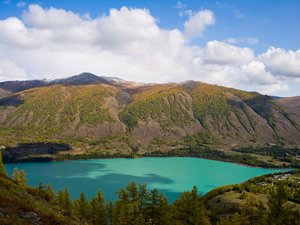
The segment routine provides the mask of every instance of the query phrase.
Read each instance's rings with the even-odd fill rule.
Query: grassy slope
[[[32,213],[36,213],[42,224],[47,225],[53,224],[62,225],[68,224],[73,225],[86,224],[74,216],[67,213],[60,209],[57,205],[51,204],[47,202],[32,191],[30,187],[25,190],[19,186],[14,182],[10,179],[0,176],[0,224],[3,225],[21,225],[34,224],[32,218],[27,219],[22,216],[22,214],[30,212]]]
[[[260,177],[256,177],[249,180],[241,184],[224,186],[219,188],[214,189],[208,193],[204,197],[206,201],[208,209],[212,210],[212,213],[219,216],[233,213],[240,210],[245,207],[247,203],[250,199],[254,199],[257,202],[262,201],[263,204],[266,205],[268,200],[267,196],[270,190],[276,185],[282,181],[287,188],[289,198],[289,202],[294,208],[294,210],[298,210],[300,213],[300,170],[292,173],[283,173],[280,175],[265,175]]]
[[[107,110],[103,108],[103,103],[106,98],[113,95],[115,91],[113,88],[98,85],[78,86],[66,86],[56,85],[54,86],[32,89],[14,94],[11,98],[19,99],[22,103],[16,107],[11,107],[9,114],[6,107],[0,106],[1,117],[5,118],[0,128],[1,140],[5,145],[6,141],[18,143],[34,141],[42,141],[52,139],[60,139],[61,137],[68,136],[68,132],[71,130],[77,131],[81,128],[88,128],[104,122],[113,122]]]
[[[287,108],[285,103],[257,93],[248,92],[197,82],[189,82],[182,85],[177,84],[151,85],[129,89],[98,84],[75,86],[68,86],[56,85],[31,89],[13,94],[6,98],[0,100],[0,144],[7,146],[35,142],[56,142],[65,143],[81,149],[75,154],[91,154],[97,157],[109,154],[130,155],[131,150],[134,154],[143,154],[153,151],[164,151],[179,150],[183,148],[202,149],[213,149],[226,150],[230,160],[243,155],[240,151],[231,152],[230,149],[245,147],[257,148],[266,147],[271,145],[300,146],[298,114],[293,111],[295,103],[291,104]],[[259,152],[251,152],[252,156],[265,163],[281,165],[280,160],[272,156],[257,154]]]
[[[189,102],[185,101],[183,94],[182,96],[183,91],[181,87],[172,85],[157,85],[148,87],[145,91],[135,94],[133,102],[127,106],[121,114],[121,117],[124,123],[131,129],[138,125],[138,121],[141,120],[145,121],[150,120],[154,120],[158,122],[163,129],[167,129],[172,126],[182,126],[186,125],[193,120],[188,112],[188,103]]]

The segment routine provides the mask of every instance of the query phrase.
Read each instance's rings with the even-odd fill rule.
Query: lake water
[[[77,197],[82,190],[89,198],[93,197],[98,189],[103,192],[107,200],[114,200],[116,197],[116,191],[133,181],[137,183],[146,183],[148,188],[156,188],[163,192],[169,199],[170,201],[174,201],[182,192],[191,190],[194,185],[196,185],[200,193],[204,194],[214,188],[229,184],[239,183],[247,180],[252,177],[275,172],[280,170],[257,168],[249,167],[236,164],[198,158],[184,157],[172,157],[168,158],[149,158],[127,159],[106,159],[65,161],[61,162],[21,163],[14,163],[5,165],[10,176],[15,168],[24,169],[27,174],[30,185],[35,186],[41,183],[46,184],[50,183],[55,190],[63,189],[64,187],[68,187],[72,198]]]

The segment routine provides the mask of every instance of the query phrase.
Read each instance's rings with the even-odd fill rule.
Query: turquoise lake
[[[62,189],[68,187],[72,198],[77,197],[82,190],[89,198],[93,197],[98,189],[103,192],[107,200],[114,200],[116,197],[116,191],[133,181],[137,183],[146,183],[149,189],[156,188],[165,194],[172,203],[182,192],[191,190],[194,185],[198,187],[200,194],[204,194],[214,188],[229,184],[239,183],[247,180],[252,177],[276,172],[281,170],[248,167],[236,164],[198,158],[184,157],[172,157],[168,158],[149,158],[127,159],[122,158],[112,159],[80,160],[56,162],[26,163],[14,163],[6,165],[7,172],[11,175],[14,168],[24,169],[27,174],[30,185],[35,186],[41,183],[46,184],[50,183],[55,190]]]

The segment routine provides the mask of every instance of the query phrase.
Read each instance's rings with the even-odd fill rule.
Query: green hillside
[[[279,99],[251,92],[247,92],[224,87],[192,81],[180,84],[157,84],[153,85],[135,84],[130,82],[101,84],[95,83],[82,85],[62,84],[54,84],[24,90],[20,92],[14,92],[5,97],[0,98],[0,144],[7,148],[6,155],[18,151],[25,152],[28,157],[34,156],[51,158],[54,153],[42,150],[47,148],[48,144],[69,145],[63,152],[56,154],[56,159],[67,158],[77,158],[125,156],[158,155],[189,155],[235,161],[242,156],[250,157],[251,165],[269,165],[280,166],[297,165],[299,161],[299,153],[279,158],[273,154],[260,154],[259,149],[277,146],[281,149],[293,148],[298,149],[300,145],[300,115],[298,111],[300,104],[300,98],[290,98]],[[245,148],[256,149],[250,153],[236,150]],[[26,146],[35,143],[37,145],[29,151]],[[81,82],[79,77],[76,83]],[[39,142],[42,147],[38,147]]]

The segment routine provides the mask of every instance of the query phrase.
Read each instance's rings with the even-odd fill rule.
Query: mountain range
[[[276,152],[261,154],[260,149],[270,149],[280,145],[280,149],[300,148],[300,97],[290,97],[282,98],[263,95],[256,92],[250,92],[194,81],[188,81],[180,83],[154,84],[144,84],[127,81],[116,78],[96,76],[90,73],[84,73],[71,77],[49,81],[45,80],[9,81],[0,83],[0,144],[12,152],[28,152],[27,157],[37,153],[48,156],[54,153],[47,151],[49,144],[60,144],[69,146],[61,150],[63,154],[82,155],[82,154],[129,155],[135,154],[142,155],[149,155],[159,152],[164,153],[179,152],[183,149],[206,149],[216,150],[234,155],[244,153],[248,148],[248,154],[254,154],[257,159],[265,161],[276,160]],[[294,160],[299,160],[299,150],[285,153],[284,157]],[[38,142],[43,147],[36,147]]]

